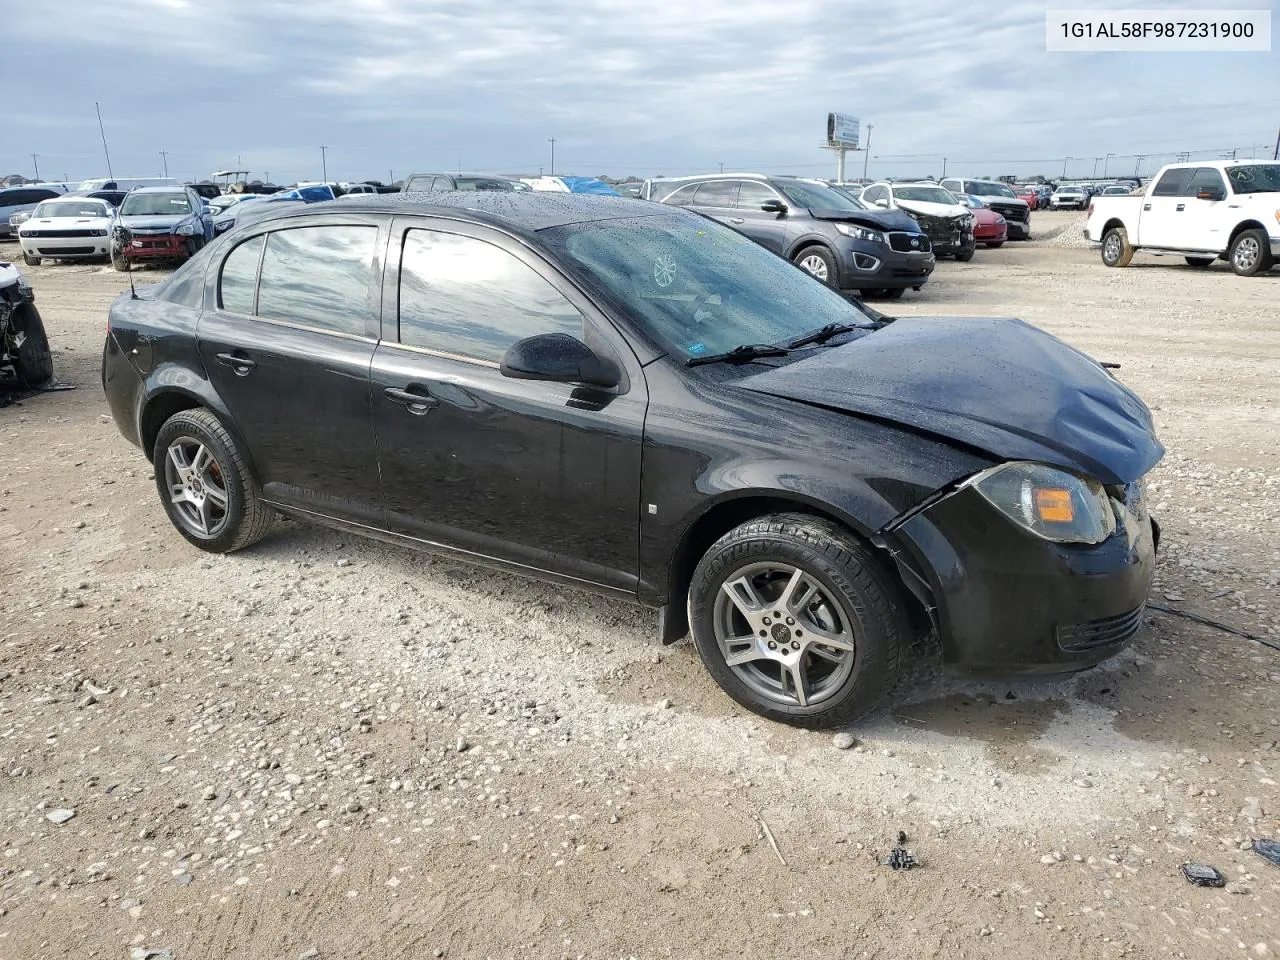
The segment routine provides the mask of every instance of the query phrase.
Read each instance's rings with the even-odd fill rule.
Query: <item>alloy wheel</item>
[[[1104,256],[1110,262],[1118,261],[1121,251],[1121,243],[1118,235],[1113,232],[1106,239],[1104,247]]]
[[[1252,269],[1257,261],[1260,254],[1260,247],[1256,239],[1252,237],[1244,237],[1237,243],[1233,256],[1233,263],[1236,268],[1242,271],[1247,271]]]
[[[179,437],[172,441],[165,453],[165,479],[171,502],[180,521],[191,533],[204,538],[216,537],[227,522],[228,497],[224,475],[212,453],[204,443],[192,437]]]
[[[829,279],[829,275],[827,265],[823,259],[816,255],[810,255],[803,258],[800,262],[800,266],[817,278],[825,282]]]
[[[721,655],[740,680],[763,698],[788,706],[810,707],[838,694],[854,667],[856,646],[849,616],[827,587],[805,570],[782,562],[768,561],[745,565],[728,575],[715,599],[713,617],[715,636]]]

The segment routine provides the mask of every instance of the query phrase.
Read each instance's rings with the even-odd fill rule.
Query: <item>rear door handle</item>
[[[394,402],[404,404],[412,414],[420,416],[426,414],[430,409],[439,406],[439,400],[426,393],[392,387],[384,389],[384,396]]]
[[[223,365],[231,367],[236,375],[241,376],[246,376],[258,366],[255,361],[247,357],[240,356],[233,353],[218,353],[217,358]]]

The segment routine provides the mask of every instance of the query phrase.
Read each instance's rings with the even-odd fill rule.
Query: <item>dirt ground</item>
[[[128,281],[106,267],[51,264],[25,269],[50,332],[59,377],[77,390],[37,395],[0,413],[0,958],[536,958],[1265,957],[1280,954],[1280,872],[1247,847],[1280,829],[1280,652],[1153,610],[1131,649],[1098,669],[1060,681],[981,682],[952,677],[926,662],[890,709],[853,730],[857,747],[754,719],[718,693],[687,642],[662,650],[650,612],[288,522],[255,549],[223,559],[196,552],[165,521],[145,458],[121,438],[101,397],[99,362],[107,306]],[[1044,241],[1072,215],[1036,214],[1039,240],[981,251],[969,265],[943,261],[926,289],[890,306],[899,313],[1019,315],[1106,361],[1151,404],[1169,455],[1152,475],[1152,502],[1165,530],[1155,600],[1280,640],[1280,270],[1255,280],[1141,255],[1128,270],[1106,270],[1095,252]],[[1232,882],[1225,890],[1193,888],[1178,873],[1187,859],[1214,863]],[[901,829],[921,867],[907,872],[881,865]]]

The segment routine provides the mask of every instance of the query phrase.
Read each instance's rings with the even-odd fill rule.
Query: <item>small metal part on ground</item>
[[[1253,849],[1257,854],[1270,863],[1276,866],[1280,866],[1280,842],[1272,839],[1254,839],[1252,842]]]
[[[1182,865],[1181,870],[1185,878],[1188,882],[1198,886],[1220,888],[1226,886],[1226,877],[1216,868],[1208,864],[1189,862]]]

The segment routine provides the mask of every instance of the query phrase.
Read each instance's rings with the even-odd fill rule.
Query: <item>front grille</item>
[[[40,255],[56,258],[62,256],[83,255],[95,253],[95,248],[91,246],[84,247],[80,246],[74,247],[38,248]]]
[[[899,232],[892,232],[888,234],[891,249],[901,252],[927,252],[932,248],[927,235]]]
[[[1011,204],[989,203],[990,208],[999,213],[1007,219],[1019,222],[1025,221],[1029,215],[1029,209],[1025,206]]]
[[[168,237],[161,239],[134,238],[130,245],[135,249],[153,250],[158,249],[169,249],[173,247],[173,242]]]
[[[1144,605],[1120,615],[1079,624],[1060,626],[1056,629],[1056,637],[1059,648],[1066,653],[1084,652],[1120,643],[1129,639],[1137,632],[1142,622]]]
[[[921,215],[917,218],[921,227],[933,244],[955,244],[960,243],[963,231],[960,218],[946,218]]]
[[[42,229],[36,234],[28,234],[31,235],[36,235],[42,238],[83,238],[99,236],[98,231],[91,229]]]

